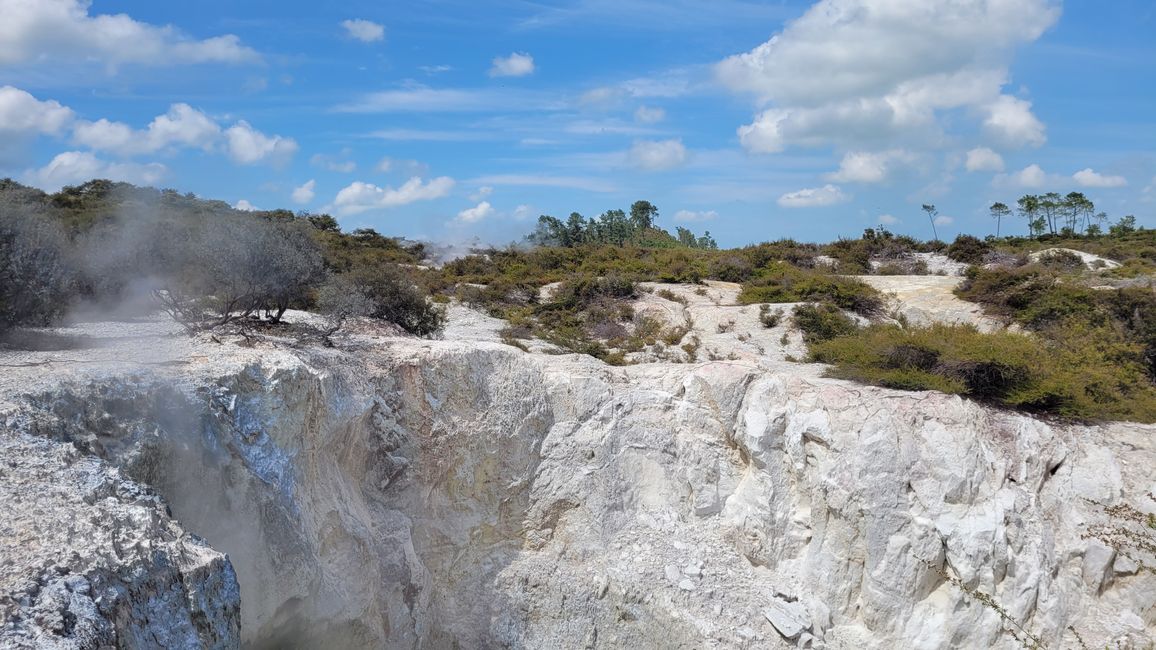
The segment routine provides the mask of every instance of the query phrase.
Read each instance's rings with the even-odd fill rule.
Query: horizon
[[[1156,200],[1156,71],[1152,5],[1132,0],[1103,6],[1035,0],[897,5],[871,0],[765,3],[731,0],[719,3],[581,0],[569,3],[472,3],[444,0],[388,9],[364,3],[334,9],[295,3],[272,10],[263,3],[166,6],[136,1],[0,0],[10,23],[1,29],[0,174],[51,192],[95,177],[176,189],[244,208],[287,209],[334,214],[345,231],[366,227],[393,236],[444,244],[518,242],[534,228],[539,213],[564,218],[574,210],[590,218],[645,198],[659,207],[662,227],[709,231],[724,249],[783,238],[817,242],[857,236],[876,225],[924,241],[933,236],[922,203],[938,206],[938,239],[995,233],[988,206],[1029,194],[1083,192],[1114,221],[1129,214],[1151,228]],[[1024,220],[1012,216],[1000,234],[1025,235]]]

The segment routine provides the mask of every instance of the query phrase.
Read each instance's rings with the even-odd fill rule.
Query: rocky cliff
[[[823,378],[819,367],[784,360],[800,343],[783,325],[765,331],[754,308],[734,306],[725,286],[704,297],[678,287],[689,303],[662,307],[691,314],[712,361],[610,367],[588,357],[525,352],[497,342],[498,322],[459,308],[444,341],[421,341],[367,330],[346,339],[338,350],[312,349],[273,337],[262,343],[177,339],[137,326],[92,326],[79,333],[100,339],[88,349],[3,355],[0,389],[5,510],[0,515],[3,591],[2,647],[234,647],[242,640],[256,647],[660,647],[965,648],[1018,646],[999,616],[944,577],[992,595],[1011,617],[1053,647],[1073,646],[1072,626],[1091,644],[1151,645],[1156,614],[1156,579],[1084,533],[1104,517],[1102,506],[1127,500],[1139,508],[1156,485],[1155,427],[1124,424],[1085,426],[1051,423],[935,393],[900,392]]]

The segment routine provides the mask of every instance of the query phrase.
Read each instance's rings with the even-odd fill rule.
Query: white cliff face
[[[308,647],[795,647],[938,648],[1017,647],[997,616],[941,577],[943,571],[993,596],[1015,619],[1056,648],[1072,645],[1071,625],[1093,646],[1120,639],[1144,648],[1156,620],[1156,579],[1082,534],[1103,516],[1098,505],[1127,500],[1138,506],[1156,484],[1152,425],[1077,426],[1053,424],[934,393],[907,393],[821,378],[819,367],[782,361],[798,341],[780,342],[786,326],[762,330],[757,308],[735,306],[731,295],[695,297],[687,288],[688,311],[706,348],[729,360],[609,367],[586,356],[531,354],[494,342],[496,329],[484,316],[457,309],[445,342],[365,334],[348,339],[342,351],[179,341],[152,354],[145,370],[108,348],[82,352],[101,363],[81,366],[58,360],[0,378],[0,398],[18,455],[39,458],[45,478],[78,464],[115,475],[114,465],[163,494],[179,524],[163,518],[168,534],[135,520],[121,526],[143,540],[206,538],[204,573],[225,585],[231,561],[241,590],[242,637],[255,645],[287,643]],[[97,513],[78,490],[61,488],[68,504],[33,498],[35,512]],[[46,553],[25,533],[7,533],[2,545],[33,559]],[[96,647],[57,625],[41,624],[39,633],[66,647]],[[0,644],[19,645],[24,624],[4,608]],[[61,442],[35,441],[28,434],[76,443],[73,464],[25,447],[68,450]],[[5,592],[35,574],[29,559],[5,574]],[[4,531],[27,531],[30,521],[4,522]],[[143,617],[148,626],[165,628],[168,619]],[[192,622],[224,619],[181,613]]]

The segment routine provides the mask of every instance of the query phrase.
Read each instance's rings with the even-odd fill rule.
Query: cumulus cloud
[[[643,170],[654,171],[666,170],[681,166],[687,160],[687,151],[681,140],[673,139],[661,141],[647,141],[643,140],[635,141],[627,156],[633,165]]]
[[[1073,174],[1073,178],[1081,187],[1098,188],[1115,188],[1127,186],[1128,183],[1126,177],[1115,175],[1106,175],[1095,172],[1092,168],[1087,168]]]
[[[93,61],[112,66],[124,64],[159,65],[211,63],[241,63],[258,61],[260,57],[255,51],[243,45],[235,35],[226,35],[200,40],[189,37],[170,26],[157,26],[137,21],[125,14],[90,15],[91,0],[0,0],[0,53],[0,66],[52,61],[81,62]]]
[[[525,204],[520,204],[515,209],[513,213],[513,217],[518,220],[523,220],[531,218],[534,214],[534,210],[532,206]]]
[[[260,209],[245,199],[240,199],[233,206],[235,210],[245,211],[252,212]]]
[[[343,20],[341,25],[346,31],[348,36],[354,39],[367,43],[384,40],[385,30],[383,25],[368,20],[360,19]]]
[[[879,183],[888,179],[893,170],[898,166],[914,162],[915,156],[911,152],[896,149],[882,152],[849,152],[843,156],[839,171],[826,175],[825,179],[836,182]]]
[[[33,133],[55,135],[64,130],[74,119],[73,111],[54,100],[40,101],[26,91],[10,86],[1,86],[0,91],[0,132]]]
[[[167,173],[167,167],[158,163],[139,164],[133,163],[114,163],[98,159],[92,152],[69,151],[58,154],[45,167],[27,172],[24,178],[30,183],[48,191],[56,191],[66,185],[75,185],[97,178],[102,178],[144,185],[153,185],[160,181]]]
[[[987,115],[983,123],[983,128],[987,134],[998,141],[1010,146],[1026,146],[1039,147],[1046,142],[1045,126],[1031,111],[1031,102],[1005,95],[997,98],[986,107]]]
[[[900,219],[889,214],[883,214],[878,216],[877,220],[879,224],[884,225],[894,225],[900,223]]]
[[[838,186],[828,184],[818,188],[808,188],[784,194],[777,201],[779,206],[791,208],[814,207],[828,206],[849,201],[850,197],[843,192]]]
[[[1055,0],[1021,0],[897,2],[893,0],[821,0],[770,40],[748,52],[727,58],[715,67],[718,80],[733,91],[753,95],[764,110],[738,132],[743,145],[752,151],[774,153],[794,145],[812,146],[833,143],[849,146],[902,136],[930,143],[943,135],[938,113],[963,108],[985,120],[990,135],[1021,144],[1037,144],[1043,136],[1043,126],[1030,113],[1030,103],[1001,94],[1015,47],[1036,40],[1060,15]]]
[[[268,136],[250,126],[247,122],[242,120],[225,131],[227,153],[231,159],[240,164],[250,165],[265,162],[276,164],[287,162],[297,150],[298,146],[295,140],[276,135]]]
[[[473,201],[481,201],[483,198],[487,197],[493,193],[493,187],[489,186],[481,186],[473,193],[468,197]]]
[[[1011,175],[1010,180],[1012,183],[1025,188],[1041,188],[1046,184],[1048,179],[1047,175],[1041,167],[1037,164],[1032,164],[1017,172]]]
[[[1002,156],[988,147],[978,147],[968,151],[966,155],[965,169],[969,172],[1003,172],[1005,167]]]
[[[674,214],[673,219],[678,222],[695,222],[710,221],[718,218],[718,214],[715,210],[705,211],[698,211],[680,210]]]
[[[534,72],[535,68],[533,57],[531,55],[523,53],[513,53],[506,57],[495,57],[492,62],[492,66],[489,72],[491,77],[519,77],[528,75]]]
[[[666,116],[665,110],[659,107],[639,106],[634,114],[635,121],[644,124],[655,124],[664,120]]]
[[[144,130],[138,131],[126,124],[102,119],[95,122],[85,121],[78,122],[74,128],[73,139],[75,143],[97,150],[127,156],[154,153],[172,147],[184,147],[210,149],[222,133],[219,125],[203,113],[184,103],[172,104],[167,114],[156,117]]]
[[[373,184],[357,181],[342,189],[337,195],[334,202],[335,210],[342,215],[350,215],[376,209],[386,209],[420,201],[437,199],[446,196],[454,185],[453,179],[446,177],[438,177],[425,182],[419,177],[412,177],[399,188],[386,187],[382,188]]]
[[[301,204],[306,204],[312,201],[315,197],[315,180],[311,179],[302,185],[295,188],[292,192],[291,199],[294,203]]]
[[[494,210],[489,202],[483,201],[474,207],[462,210],[458,213],[457,218],[460,222],[471,223],[480,221],[492,215]]]

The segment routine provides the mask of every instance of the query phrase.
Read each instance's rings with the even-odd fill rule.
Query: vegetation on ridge
[[[353,316],[384,319],[416,335],[437,334],[445,324],[445,302],[461,301],[509,321],[503,337],[513,345],[533,337],[613,363],[625,363],[633,351],[667,349],[684,361],[698,358],[692,323],[662,324],[632,309],[643,281],[696,284],[709,279],[740,284],[739,302],[760,305],[760,321],[769,328],[780,322],[769,303],[798,303],[791,320],[803,333],[814,360],[831,364],[833,375],[897,388],[942,390],[1012,407],[1076,418],[1156,420],[1156,231],[1139,229],[1130,215],[1104,230],[1107,218],[1078,193],[1024,197],[1014,205],[1028,222],[1030,237],[958,237],[952,242],[923,242],[876,227],[857,237],[819,245],[782,240],[720,251],[708,232],[700,236],[680,227],[673,235],[659,225],[659,208],[644,200],[591,220],[574,213],[565,221],[543,214],[525,244],[479,250],[440,265],[429,263],[426,247],[365,229],[343,232],[332,216],[280,210],[245,212],[188,194],[97,180],[50,194],[4,179],[0,187],[0,330],[53,324],[75,308],[108,309],[134,296],[151,296],[190,331],[230,325],[276,327],[288,308],[310,309],[330,314],[330,325],[318,332],[325,342]],[[992,315],[1018,324],[1024,331],[985,334],[964,326],[911,327],[885,317],[883,296],[853,276],[864,274],[918,274],[946,266],[936,253],[971,267],[958,296],[981,304]],[[1078,256],[1053,249],[1076,249],[1119,262],[1119,268],[1089,269]],[[999,229],[1016,211],[999,202],[990,209]],[[847,312],[872,321],[865,328]]]

